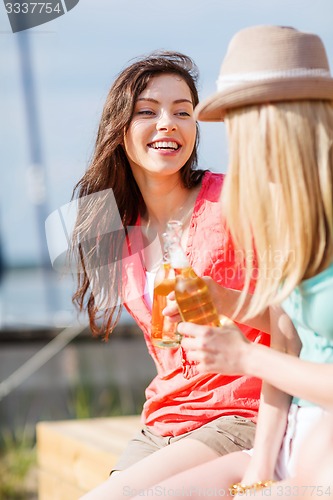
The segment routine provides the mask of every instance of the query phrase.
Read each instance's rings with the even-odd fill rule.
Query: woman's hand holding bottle
[[[211,277],[205,276],[201,278],[205,281],[217,310],[218,314],[224,315],[228,313],[223,309],[222,305],[224,301],[225,295],[229,290],[219,285]],[[162,312],[164,316],[168,316],[170,321],[175,322],[180,322],[182,321],[178,306],[176,301],[175,292],[173,291],[167,296],[168,302],[168,306],[164,308]]]
[[[241,375],[246,373],[246,362],[253,344],[249,342],[237,326],[231,320],[222,318],[222,327],[216,327],[199,325],[187,322],[183,322],[178,325],[178,331],[183,337],[181,343],[187,354],[187,358],[191,361],[196,362],[198,371],[205,373],[222,373],[230,375]]]
[[[199,325],[188,322],[182,322],[177,303],[175,299],[175,293],[171,292],[168,296],[168,306],[162,311],[163,315],[167,316],[171,322],[179,323],[178,328],[178,332],[183,336],[181,344],[186,351],[189,360],[198,363],[197,367],[200,372],[206,372],[223,373],[231,375],[240,375],[245,373],[245,359],[251,346],[249,342],[237,326],[237,325],[225,316],[221,316],[221,327],[216,327]],[[209,289],[215,303],[218,307],[220,313],[223,294],[227,290],[220,286],[208,277],[203,277]]]

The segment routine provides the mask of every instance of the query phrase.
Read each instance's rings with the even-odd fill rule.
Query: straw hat
[[[291,27],[269,26],[255,26],[239,31],[230,42],[226,55],[222,64],[217,84],[218,91],[214,94],[201,102],[196,108],[197,119],[204,121],[223,121],[226,109],[255,104],[270,102],[307,99],[324,100],[333,100],[333,80],[330,73],[327,57],[323,43],[317,35],[301,32]]]

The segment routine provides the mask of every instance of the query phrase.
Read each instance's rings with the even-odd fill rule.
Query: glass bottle
[[[220,326],[219,317],[207,285],[203,279],[198,276],[190,265],[181,245],[180,231],[178,232],[168,225],[168,230],[167,235],[168,243],[167,247],[170,263],[175,272],[175,295],[182,319],[186,321],[203,325]]]
[[[175,273],[168,259],[168,255],[165,241],[165,249],[162,263],[156,274],[154,282],[154,289],[152,311],[152,317],[151,336],[153,344],[158,347],[168,347],[174,348],[179,347],[181,336],[177,331],[177,323],[170,321],[170,318],[162,314],[162,310],[168,305],[168,300],[167,296],[175,287]]]

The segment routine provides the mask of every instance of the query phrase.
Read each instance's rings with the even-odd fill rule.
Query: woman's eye
[[[182,112],[181,112],[176,113],[180,116],[187,116],[187,117],[191,116],[190,113],[184,111]]]
[[[150,110],[139,110],[137,113],[137,114],[142,115],[147,115],[149,116],[154,114],[154,112]]]

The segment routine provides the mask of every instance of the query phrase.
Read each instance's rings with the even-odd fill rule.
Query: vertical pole
[[[49,257],[45,233],[45,221],[48,214],[46,196],[46,190],[45,167],[42,154],[41,137],[38,118],[36,95],[33,76],[29,36],[26,31],[21,31],[15,35],[18,41],[22,84],[29,149],[29,157],[30,163],[27,171],[28,187],[31,200],[35,207],[39,244],[40,260],[44,281],[46,305],[50,314],[56,305],[57,298],[54,290],[52,284],[49,279],[50,272],[52,268]]]

